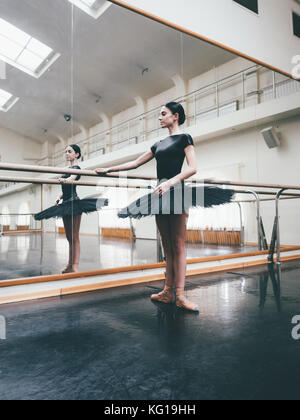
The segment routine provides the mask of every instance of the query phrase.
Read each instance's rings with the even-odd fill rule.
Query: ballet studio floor
[[[292,337],[292,318],[300,314],[300,262],[289,262],[282,265],[281,284],[267,266],[235,273],[222,273],[195,278],[188,282],[187,296],[200,305],[200,314],[185,313],[171,305],[153,304],[149,298],[150,294],[160,289],[161,283],[126,287],[74,296],[0,306],[0,315],[6,322],[6,340],[0,340],[0,400],[38,400],[84,400],[88,399],[129,400],[216,400],[284,400],[299,399],[299,365],[300,341]]]
[[[46,234],[26,234],[28,235],[6,236],[0,237],[0,280],[40,276],[60,273],[63,268],[67,265],[69,255],[68,252],[68,244],[64,235]],[[134,243],[124,240],[100,240],[96,237],[81,235],[81,250],[80,271],[97,270],[138,265],[143,265],[157,262],[157,258],[156,241],[150,240],[138,240]],[[247,247],[243,248],[235,247],[220,247],[212,245],[187,244],[187,254],[188,258],[197,258],[236,253],[254,251],[258,250],[254,247]]]

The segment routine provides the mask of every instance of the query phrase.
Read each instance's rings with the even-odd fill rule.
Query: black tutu
[[[198,207],[209,208],[214,206],[223,205],[231,202],[235,194],[234,190],[215,187],[182,185],[179,184],[168,191],[160,197],[158,194],[154,193],[146,195],[132,203],[127,207],[118,212],[118,216],[121,218],[129,218],[127,217],[138,219],[149,216],[158,215],[163,215],[182,214],[188,212],[189,208]]]
[[[99,210],[103,207],[108,205],[108,199],[102,198],[86,198],[81,200],[78,198],[67,200],[62,203],[63,204],[53,206],[33,216],[35,220],[43,220],[53,218],[63,218],[63,217],[80,215],[84,213],[89,213],[94,212]]]

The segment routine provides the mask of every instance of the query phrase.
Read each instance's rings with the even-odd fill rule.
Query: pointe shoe
[[[185,298],[184,293],[184,289],[182,288],[177,288],[176,291],[176,305],[178,308],[193,312],[199,312],[199,308],[197,305]]]
[[[62,272],[62,274],[65,274],[74,272],[73,267],[71,266],[67,266]]]
[[[166,286],[165,286],[164,290],[161,292],[157,294],[153,294],[151,297],[151,300],[163,303],[170,304],[175,302],[174,292],[172,287]]]

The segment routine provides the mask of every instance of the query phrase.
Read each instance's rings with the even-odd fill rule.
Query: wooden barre
[[[123,178],[116,173],[113,175],[109,174],[105,175],[98,175],[92,170],[72,169],[44,166],[24,165],[20,165],[8,163],[0,163],[0,170],[9,170],[13,171],[37,173],[58,174],[80,175],[83,176],[91,176],[101,178]],[[122,177],[135,180],[145,180],[149,181],[158,179],[155,177],[143,175],[141,176],[128,175]]]
[[[250,193],[250,190],[239,190],[235,189],[235,193],[238,194],[252,194],[253,192],[257,194],[266,195],[271,195],[276,196],[277,192],[265,191],[251,191]],[[300,194],[298,193],[282,193],[281,196],[287,196],[290,198],[300,198]]]
[[[123,185],[120,178],[120,184],[113,184],[105,183],[102,177],[102,180],[99,179],[98,183],[86,181],[73,181],[71,185],[100,187],[115,188],[140,189],[145,189],[152,190],[155,188],[150,185],[145,185],[130,183],[131,184],[126,183],[126,180],[123,180]],[[0,177],[0,182],[8,183],[6,182],[17,183],[40,184],[53,185],[63,185],[56,179],[29,178],[7,177]],[[277,192],[265,191],[252,191],[258,194],[275,196]],[[290,199],[295,198],[300,198],[300,194],[283,193],[282,196],[286,196]],[[238,190],[234,191],[238,194],[252,194],[248,191]],[[238,201],[238,200],[231,203],[240,202],[255,202],[255,200],[243,201]]]
[[[124,182],[124,184],[111,184],[103,183],[103,179],[96,182],[98,183],[86,181],[85,182],[79,181],[74,181],[71,183],[72,185],[85,186],[105,187],[118,188],[133,188],[150,189],[154,188],[148,185],[134,184],[129,185]],[[31,178],[27,178],[7,177],[0,177],[0,182],[25,183],[32,184],[36,184],[59,185],[65,185],[60,183],[57,179],[53,179]]]
[[[288,196],[281,198],[280,201],[285,200],[299,199],[300,197],[300,196],[296,195],[292,196],[289,195],[289,193]],[[235,203],[256,203],[256,200],[236,200]],[[275,200],[275,198],[263,198],[265,199],[260,199],[260,202],[274,202]],[[287,194],[283,194],[283,195],[287,195]]]
[[[50,167],[46,167],[27,165],[19,165],[7,163],[0,163],[0,170],[8,170],[25,172],[29,172],[63,174],[89,176],[97,177],[96,173],[91,170],[81,170],[61,168]],[[267,188],[274,189],[287,189],[296,190],[300,191],[300,186],[294,186],[275,184],[267,184],[251,183],[220,180],[215,181],[210,179],[198,179],[192,178],[187,181],[191,182],[202,183],[214,185],[240,186],[243,187]],[[121,175],[116,173],[115,175],[110,174],[99,176],[98,177],[103,178],[120,178],[139,180],[149,180],[147,181],[157,180],[157,178],[155,177],[143,175],[138,176],[128,175],[122,177]]]

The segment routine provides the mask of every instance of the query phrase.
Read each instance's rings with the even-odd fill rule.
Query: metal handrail
[[[224,82],[240,75],[249,71],[249,70],[263,68],[263,67],[257,65],[253,65],[245,69],[226,77],[214,82],[210,83],[183,96],[180,96],[174,99],[174,101],[181,101],[189,97],[199,93]],[[87,137],[80,142],[84,142],[94,138],[102,135],[106,135],[108,131],[116,130],[121,127],[125,126],[136,120],[147,118],[147,116],[152,114],[161,109],[161,106],[158,106],[144,113],[136,115],[137,116],[127,120],[114,126],[109,129],[104,130],[100,132]],[[155,131],[157,130],[152,130]]]
[[[201,92],[205,92],[209,90],[215,89],[216,93],[216,106],[212,109],[216,109],[218,116],[220,115],[220,107],[222,104],[219,99],[219,88],[230,80],[238,80],[241,75],[242,91],[240,95],[232,99],[232,101],[240,99],[244,109],[246,106],[247,93],[245,88],[246,76],[252,72],[261,71],[272,71],[270,70],[258,65],[254,65],[245,69],[213,82],[199,88],[182,96],[175,98],[174,101],[185,102],[190,101],[190,98],[195,98],[201,94]],[[88,136],[78,142],[78,144],[89,145],[89,142],[97,137],[101,137],[101,141],[103,144],[104,151],[108,147],[115,145],[106,141],[107,136],[111,135],[115,132],[119,132],[124,128],[129,134],[133,123],[138,124],[142,121],[146,120],[154,114],[158,112],[161,107],[156,107],[151,110],[136,116],[114,126]],[[273,71],[273,79],[272,84],[266,87],[261,91],[254,92],[252,93],[258,95],[265,92],[265,89],[273,88],[273,98],[277,98],[276,91],[277,87],[282,82],[276,83],[276,75]],[[150,130],[145,131],[145,125],[142,130],[138,135],[145,139],[141,141],[147,140],[147,136],[152,132],[159,131],[160,127]],[[187,115],[187,120],[188,122],[191,118],[195,120],[198,115],[197,112],[196,103],[194,104],[194,112]],[[56,159],[63,152],[59,151],[53,154],[49,159]],[[130,138],[130,134],[127,139],[122,143],[128,142]],[[42,160],[38,160],[39,163],[47,158],[43,158]],[[90,152],[88,152],[89,158],[90,156]]]
[[[273,229],[271,243],[269,255],[269,261],[271,264],[274,260],[275,246],[277,250],[277,264],[280,265],[281,263],[281,252],[280,248],[281,244],[280,233],[280,223],[279,206],[279,202],[281,197],[288,188],[283,188],[277,193],[275,201],[275,208],[276,212]]]

